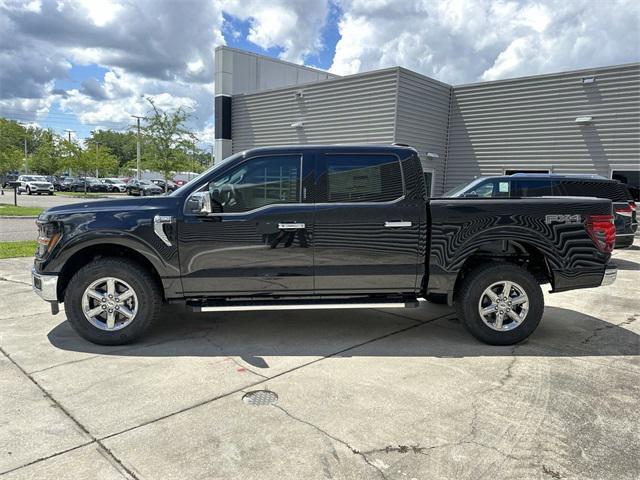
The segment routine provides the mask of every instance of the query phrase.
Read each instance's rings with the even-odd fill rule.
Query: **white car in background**
[[[19,184],[17,192],[19,194],[25,193],[29,195],[36,194],[40,195],[45,193],[49,195],[54,195],[54,187],[43,175],[20,175],[17,180]]]
[[[120,179],[116,178],[104,178],[100,180],[108,186],[108,190],[111,192],[118,192],[122,193],[126,192],[126,183]]]

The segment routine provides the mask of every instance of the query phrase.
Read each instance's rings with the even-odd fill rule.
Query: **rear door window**
[[[321,158],[320,170],[322,173],[319,180],[318,202],[340,203],[351,202],[382,202],[395,200],[403,196],[403,184],[400,163],[397,157],[390,155],[374,155],[330,154]]]

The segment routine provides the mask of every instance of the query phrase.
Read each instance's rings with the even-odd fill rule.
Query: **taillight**
[[[635,202],[633,201],[629,201],[628,203],[632,211],[637,211],[637,206]]]
[[[594,242],[599,251],[603,253],[610,253],[614,249],[616,232],[613,215],[588,215],[586,219],[585,226],[588,233]]]
[[[615,212],[616,214],[624,216],[631,217],[633,212],[635,209],[635,203],[633,202],[628,202],[625,206],[615,207]]]

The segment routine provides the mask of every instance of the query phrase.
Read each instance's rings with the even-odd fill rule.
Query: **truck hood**
[[[132,198],[90,201],[71,204],[53,207],[46,210],[39,217],[39,221],[48,221],[61,219],[69,215],[73,215],[90,213],[109,212],[116,213],[134,210],[148,210],[153,211],[158,209],[169,208],[176,204],[176,197],[162,196],[157,197]]]

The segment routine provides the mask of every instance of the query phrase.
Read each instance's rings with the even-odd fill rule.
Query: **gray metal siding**
[[[449,129],[448,154],[446,168],[446,189],[478,176],[502,174],[504,169],[548,169],[555,173],[597,173],[609,177],[611,169],[629,167],[640,168],[640,64],[628,65],[454,87]],[[590,125],[577,125],[575,119],[579,116],[590,116],[594,119]],[[592,84],[582,84],[582,77],[595,74],[596,82]]]
[[[445,84],[405,69],[399,69],[398,102],[395,142],[407,144],[417,149],[424,167],[434,169],[435,179],[433,195],[439,195],[443,192],[446,154],[447,129],[451,91],[451,87]],[[429,152],[437,154],[439,158],[429,158],[425,155]]]
[[[255,147],[274,145],[320,143],[330,144],[345,143],[390,143],[394,141],[394,123],[397,83],[397,68],[374,72],[251,94],[232,96],[232,136],[234,153]],[[297,122],[303,122],[303,128],[295,128],[290,125]],[[297,96],[295,92],[302,92],[302,97]]]

